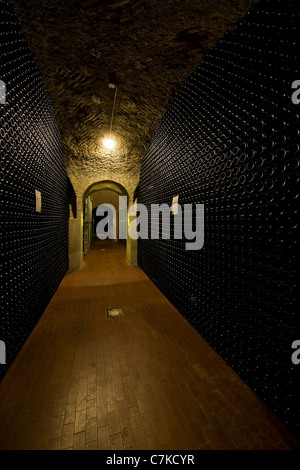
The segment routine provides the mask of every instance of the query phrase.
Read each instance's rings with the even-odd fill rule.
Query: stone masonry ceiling
[[[131,196],[138,181],[141,162],[146,149],[159,121],[177,89],[199,64],[206,53],[229,29],[233,29],[236,24],[258,0],[69,0],[65,1],[51,0],[11,0],[42,75],[47,90],[51,97],[61,134],[67,171],[78,196],[82,195],[88,186],[98,181],[111,180],[123,185]],[[117,85],[117,90],[112,132],[117,142],[116,148],[112,151],[105,150],[102,144],[104,136],[109,134],[115,91],[109,84]]]

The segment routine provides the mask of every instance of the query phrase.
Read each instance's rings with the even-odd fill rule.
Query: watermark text
[[[174,206],[165,203],[161,204],[151,204],[150,212],[145,205],[138,203],[132,204],[127,211],[127,200],[126,196],[119,196],[119,239],[127,239],[127,236],[134,240],[141,239],[150,239],[154,240],[161,239],[167,240],[172,238],[179,240],[184,239],[189,241],[185,243],[185,250],[200,250],[204,244],[204,204],[185,204],[182,206],[176,202],[176,211],[174,211]],[[97,237],[102,240],[107,239],[116,239],[117,226],[116,221],[116,211],[114,206],[110,204],[100,204],[96,210],[96,216],[103,217],[97,224],[96,229]],[[125,214],[133,218],[127,226],[120,218],[120,214]]]
[[[6,364],[6,346],[4,342],[5,341],[0,340],[0,364]]]
[[[292,344],[292,349],[295,349],[291,357],[291,359],[294,365],[298,365],[300,362],[300,340],[294,340]]]
[[[296,80],[294,81],[293,82],[291,86],[293,90],[294,89],[296,90],[293,92],[291,97],[292,103],[296,105],[300,103],[300,80]]]
[[[6,104],[6,85],[4,81],[2,80],[0,80],[0,104]]]

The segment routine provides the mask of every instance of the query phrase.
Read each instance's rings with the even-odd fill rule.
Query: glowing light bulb
[[[105,147],[111,150],[112,149],[114,148],[116,144],[114,140],[110,138],[105,138],[103,142]]]

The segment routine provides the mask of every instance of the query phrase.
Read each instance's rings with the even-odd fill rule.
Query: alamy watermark
[[[300,340],[294,340],[292,344],[292,349],[295,349],[291,357],[291,359],[294,365],[296,365],[300,364]]]
[[[119,239],[127,239],[127,234],[132,240],[143,239],[169,239],[173,238],[178,240],[182,239],[190,241],[185,243],[185,250],[200,250],[204,244],[204,204],[184,204],[182,208],[177,201],[170,206],[166,203],[162,204],[151,204],[150,213],[145,205],[138,203],[132,204],[127,211],[127,196],[119,196]],[[109,204],[100,204],[96,210],[96,216],[106,216],[98,222],[96,228],[96,234],[99,239],[116,239],[116,211],[113,205]],[[127,226],[121,219],[124,213],[134,217]],[[170,223],[173,216],[173,224]],[[171,224],[173,229],[171,231]]]
[[[0,340],[0,364],[6,364],[6,346],[4,341]]]
[[[294,88],[295,90],[292,94],[291,99],[293,104],[297,104],[296,105],[300,103],[300,80],[297,80],[293,81],[291,86],[293,90]]]
[[[6,85],[4,81],[2,80],[0,80],[0,104],[6,104]]]

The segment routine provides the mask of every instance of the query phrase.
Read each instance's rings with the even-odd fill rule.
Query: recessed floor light
[[[106,312],[106,317],[109,318],[115,318],[124,316],[123,310],[118,308],[114,308],[112,309],[107,309]]]

